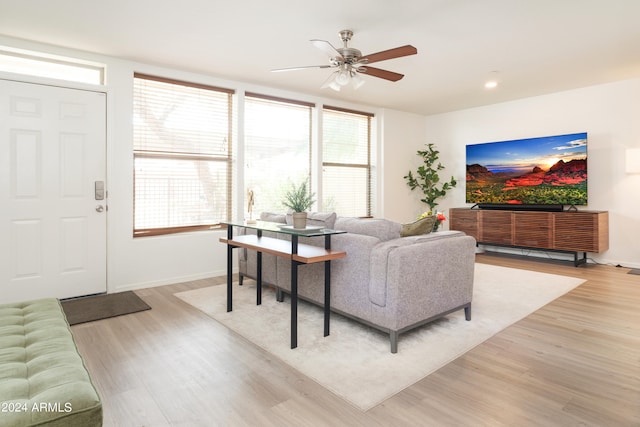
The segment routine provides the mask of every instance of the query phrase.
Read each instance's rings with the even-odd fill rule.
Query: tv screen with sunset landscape
[[[587,204],[587,133],[572,134],[466,145],[466,202],[478,204],[535,205],[570,205],[575,206]]]

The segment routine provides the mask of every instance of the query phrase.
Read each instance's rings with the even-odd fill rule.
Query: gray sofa
[[[331,263],[331,309],[390,334],[391,353],[397,352],[399,334],[456,311],[464,309],[466,320],[470,320],[474,273],[475,239],[458,231],[443,231],[420,235],[400,237],[402,225],[385,219],[368,219],[337,217],[333,214],[310,214],[309,223],[348,232],[332,236],[332,249],[347,251],[347,257]],[[324,303],[323,286],[324,270],[322,264],[301,266],[298,271],[298,297],[320,304]],[[279,293],[290,291],[290,262],[286,259],[263,253],[263,283],[274,285]],[[240,284],[245,277],[256,278],[257,253],[240,248],[238,257]],[[275,222],[287,222],[285,215],[263,213],[260,219]],[[299,242],[324,246],[324,237],[301,237]],[[238,229],[240,234],[254,230]],[[286,239],[290,236],[282,234],[276,237]]]

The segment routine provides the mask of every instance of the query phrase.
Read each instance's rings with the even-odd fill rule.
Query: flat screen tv
[[[542,210],[563,210],[563,206],[576,206],[587,205],[587,133],[580,133],[486,143],[470,144],[466,146],[466,202],[476,204],[481,208],[506,209],[512,208]]]

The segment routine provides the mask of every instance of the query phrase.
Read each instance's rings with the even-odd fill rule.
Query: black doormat
[[[70,325],[74,325],[129,314],[151,309],[151,307],[142,300],[132,290],[118,293],[86,297],[61,301],[62,306],[68,321]]]

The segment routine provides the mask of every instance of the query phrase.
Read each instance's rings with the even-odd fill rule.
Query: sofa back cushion
[[[349,233],[363,234],[378,238],[382,241],[393,239],[400,237],[401,224],[385,219],[373,218],[339,217],[335,223],[335,229],[346,231]]]
[[[263,222],[264,221],[279,223],[286,223],[286,216],[283,214],[274,213],[270,212],[263,212],[260,214],[260,218]]]
[[[334,229],[337,216],[335,212],[308,212],[307,215],[307,225],[317,226],[321,226],[328,229]],[[286,213],[286,223],[292,226],[293,222],[293,218],[292,213]]]

